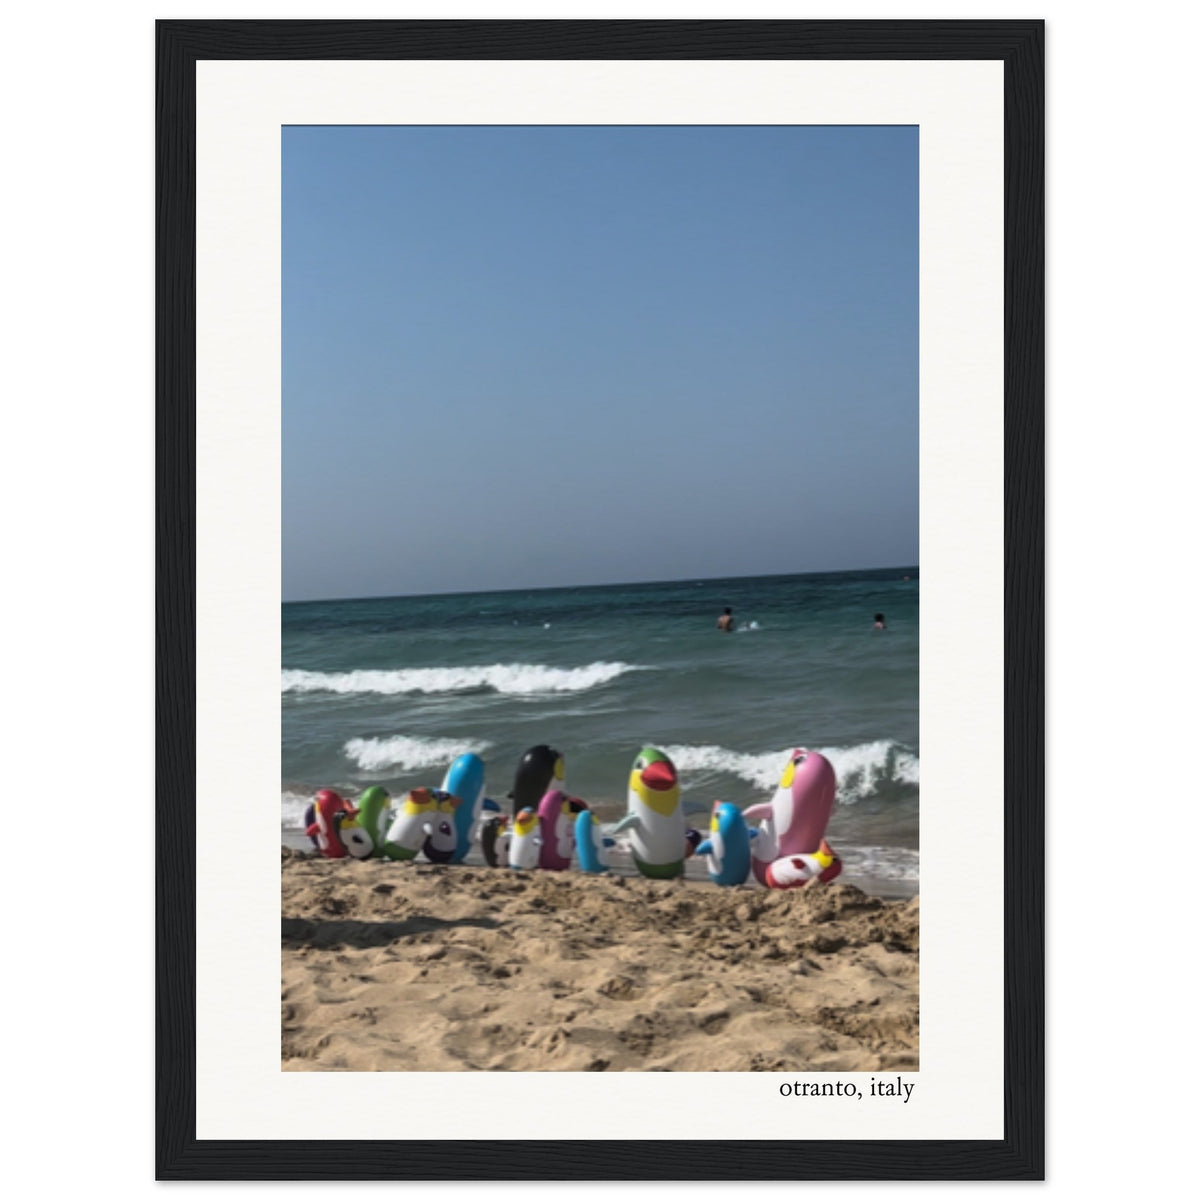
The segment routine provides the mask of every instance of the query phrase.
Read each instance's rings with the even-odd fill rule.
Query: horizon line
[[[561,584],[504,588],[486,588],[439,592],[396,593],[352,596],[332,596],[294,600],[282,600],[280,604],[337,603],[376,600],[442,598],[446,597],[560,590],[582,590],[621,587],[637,587],[676,583],[705,583],[738,580],[781,578],[796,576],[851,574],[875,571],[919,571],[919,564],[890,564],[877,567],[863,567],[795,572],[778,572],[700,577],[691,576],[673,579],[632,580],[586,584]]]

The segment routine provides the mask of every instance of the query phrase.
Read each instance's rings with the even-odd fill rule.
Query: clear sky
[[[400,127],[288,127],[283,132],[283,594],[285,600],[444,592],[832,570],[918,564],[918,130],[914,127]]]

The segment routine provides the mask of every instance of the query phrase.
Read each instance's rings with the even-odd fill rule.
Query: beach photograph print
[[[919,659],[918,130],[917,126],[381,125],[282,128],[282,1068],[287,1071],[871,1072],[895,1089],[919,1066]]]

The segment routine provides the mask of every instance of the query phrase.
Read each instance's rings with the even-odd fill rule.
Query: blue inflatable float
[[[456,845],[450,860],[453,864],[462,862],[469,851],[477,822],[481,814],[484,798],[485,767],[481,758],[473,753],[467,753],[456,758],[447,771],[440,790],[458,798],[460,802],[454,813]]]
[[[576,815],[575,822],[575,843],[579,866],[583,872],[597,874],[606,872],[610,869],[608,861],[608,848],[615,844],[613,839],[605,837],[601,832],[601,828],[593,813],[585,808]]]
[[[751,833],[741,812],[733,803],[718,802],[714,804],[709,835],[696,849],[696,855],[706,857],[711,881],[723,886],[736,886],[745,882],[751,872]]]

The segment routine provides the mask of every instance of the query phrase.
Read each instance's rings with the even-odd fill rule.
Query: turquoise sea
[[[462,752],[478,752],[487,764],[486,794],[503,801],[524,751],[546,742],[566,757],[566,791],[587,801],[604,821],[623,815],[630,764],[645,743],[666,750],[680,771],[685,801],[731,800],[743,807],[771,798],[791,748],[817,749],[833,762],[840,786],[828,838],[845,862],[845,880],[901,893],[915,891],[919,875],[919,572],[915,566],[885,570],[283,604],[282,611],[282,829],[285,842],[300,845],[302,812],[318,787],[334,787],[350,798],[375,783],[397,795],[416,785],[438,786],[449,763]],[[718,633],[715,623],[726,605],[733,608],[736,633]],[[885,614],[886,630],[872,628],[876,612]]]

